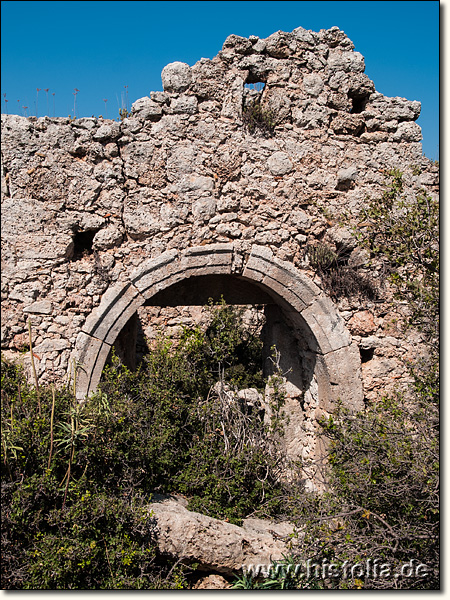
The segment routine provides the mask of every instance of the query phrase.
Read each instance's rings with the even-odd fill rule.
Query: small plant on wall
[[[277,124],[274,110],[262,106],[260,98],[256,98],[243,108],[243,118],[244,126],[246,127],[250,134],[260,133],[265,137],[270,137],[273,135],[276,124]]]
[[[334,299],[353,296],[373,300],[377,299],[379,294],[376,283],[365,274],[348,265],[348,255],[335,251],[327,244],[320,242],[308,247],[308,253],[310,264],[321,278],[323,284],[326,289]]]

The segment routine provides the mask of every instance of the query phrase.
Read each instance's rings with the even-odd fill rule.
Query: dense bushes
[[[36,390],[27,384],[17,368],[2,362],[2,522],[2,583],[6,589],[68,589],[173,588],[187,586],[183,569],[158,555],[154,541],[154,520],[146,508],[153,492],[180,492],[190,497],[190,507],[234,523],[263,506],[266,513],[275,510],[281,485],[278,479],[280,460],[275,443],[269,442],[261,408],[240,402],[233,391],[241,387],[264,387],[261,368],[261,343],[251,327],[243,327],[240,312],[223,305],[212,309],[211,322],[205,333],[199,329],[186,330],[178,344],[164,338],[158,340],[137,372],[132,373],[114,357],[106,369],[99,392],[83,404],[77,404],[69,390],[40,389],[40,415]]]
[[[308,252],[309,260],[311,265],[320,277],[323,285],[329,295],[336,300],[347,297],[355,297],[364,300],[375,300],[379,298],[379,291],[376,285],[369,275],[361,272],[360,269],[353,267],[348,264],[349,255],[346,253],[335,252],[327,243],[320,242],[308,247]]]
[[[27,385],[19,370],[2,361],[2,589],[87,589],[172,587],[174,580],[164,581],[164,575],[170,567],[156,566],[157,558],[153,539],[154,521],[146,508],[149,498],[137,487],[127,487],[125,482],[115,481],[109,474],[90,462],[91,452],[106,426],[109,417],[93,402],[76,411],[71,394],[59,390],[53,397],[50,389],[40,388],[41,412],[39,416],[35,389]],[[52,430],[52,404],[54,409]]]

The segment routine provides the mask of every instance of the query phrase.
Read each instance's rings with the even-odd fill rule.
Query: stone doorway
[[[307,277],[290,264],[275,258],[268,249],[256,245],[248,252],[242,252],[231,244],[215,244],[180,252],[173,250],[146,261],[129,275],[127,279],[106,292],[98,309],[88,318],[77,343],[77,358],[81,366],[77,379],[77,388],[80,399],[94,391],[101,377],[101,373],[113,345],[121,345],[129,355],[123,360],[132,362],[138,328],[138,311],[144,306],[198,306],[207,303],[209,298],[218,301],[222,295],[229,304],[264,306],[266,321],[264,336],[264,358],[268,372],[267,358],[271,347],[276,346],[279,352],[281,368],[286,380],[286,408],[290,421],[286,436],[286,453],[293,458],[314,458],[323,455],[317,433],[317,419],[331,413],[338,400],[351,410],[360,410],[363,405],[360,354],[331,300]]]

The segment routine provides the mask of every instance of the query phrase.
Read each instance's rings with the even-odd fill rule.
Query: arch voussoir
[[[308,307],[301,311],[301,315],[309,326],[316,340],[316,351],[324,355],[339,349],[347,347],[351,344],[351,336],[342,318],[338,313],[331,300],[323,294],[319,294],[312,303]]]
[[[75,354],[75,368],[76,376],[74,373],[74,365],[70,365],[72,377],[76,377],[75,381],[76,395],[77,399],[82,401],[95,391],[99,382],[105,365],[112,347],[112,346],[101,340],[83,332],[80,332],[77,337],[74,354]]]
[[[293,308],[299,312],[303,311],[321,293],[319,288],[308,278],[301,273],[291,264],[277,259],[269,249],[259,246],[254,246],[246,264],[243,275],[251,279],[256,280],[279,293],[281,298],[285,299]]]
[[[319,388],[319,395],[321,399],[321,409],[328,413],[332,413],[335,409],[338,402],[341,402],[343,406],[351,411],[361,410],[364,406],[361,370],[360,365],[360,357],[358,345],[354,342],[348,346],[332,351],[325,355],[316,354],[316,376]]]
[[[136,310],[136,308],[145,301],[136,287],[132,284],[130,282],[119,284],[108,290],[105,293],[99,306],[86,320],[81,331],[110,345],[112,345],[121,329]]]

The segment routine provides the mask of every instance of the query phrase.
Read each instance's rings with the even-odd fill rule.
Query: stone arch
[[[77,339],[74,357],[80,366],[77,377],[77,396],[82,399],[95,390],[100,380],[101,374],[111,349],[120,332],[139,307],[158,293],[188,278],[212,275],[231,275],[256,285],[273,299],[283,312],[291,326],[300,329],[310,350],[315,356],[314,376],[317,382],[320,409],[330,413],[339,398],[349,409],[360,409],[363,405],[360,356],[356,344],[352,344],[351,336],[332,302],[311,280],[292,265],[275,257],[269,249],[254,244],[249,253],[242,252],[232,244],[212,244],[183,250],[170,250],[155,258],[147,259],[129,275],[127,281],[117,284],[106,291],[99,306],[88,317]]]
[[[208,278],[223,278],[249,284],[253,291],[260,291],[263,304],[269,297],[275,312],[272,331],[292,359],[292,348],[300,350],[299,346],[286,343],[286,338],[292,338],[291,331],[299,332],[307,357],[292,361],[292,365],[306,365],[310,388],[299,389],[298,378],[287,379],[287,393],[285,409],[289,416],[284,440],[286,455],[294,459],[304,458],[312,461],[307,479],[315,489],[324,485],[321,463],[325,453],[321,440],[317,435],[317,418],[332,413],[338,399],[351,411],[363,408],[363,395],[360,354],[334,304],[309,278],[290,263],[277,259],[269,249],[255,245],[247,253],[232,244],[225,243],[194,247],[182,251],[170,250],[155,258],[146,260],[130,274],[126,281],[112,287],[104,295],[98,308],[93,311],[86,321],[77,339],[75,357],[80,367],[77,373],[77,395],[80,400],[95,391],[112,347],[121,332],[142,305],[161,294],[168,296],[185,284],[185,288]],[[276,314],[284,315],[276,322]]]

